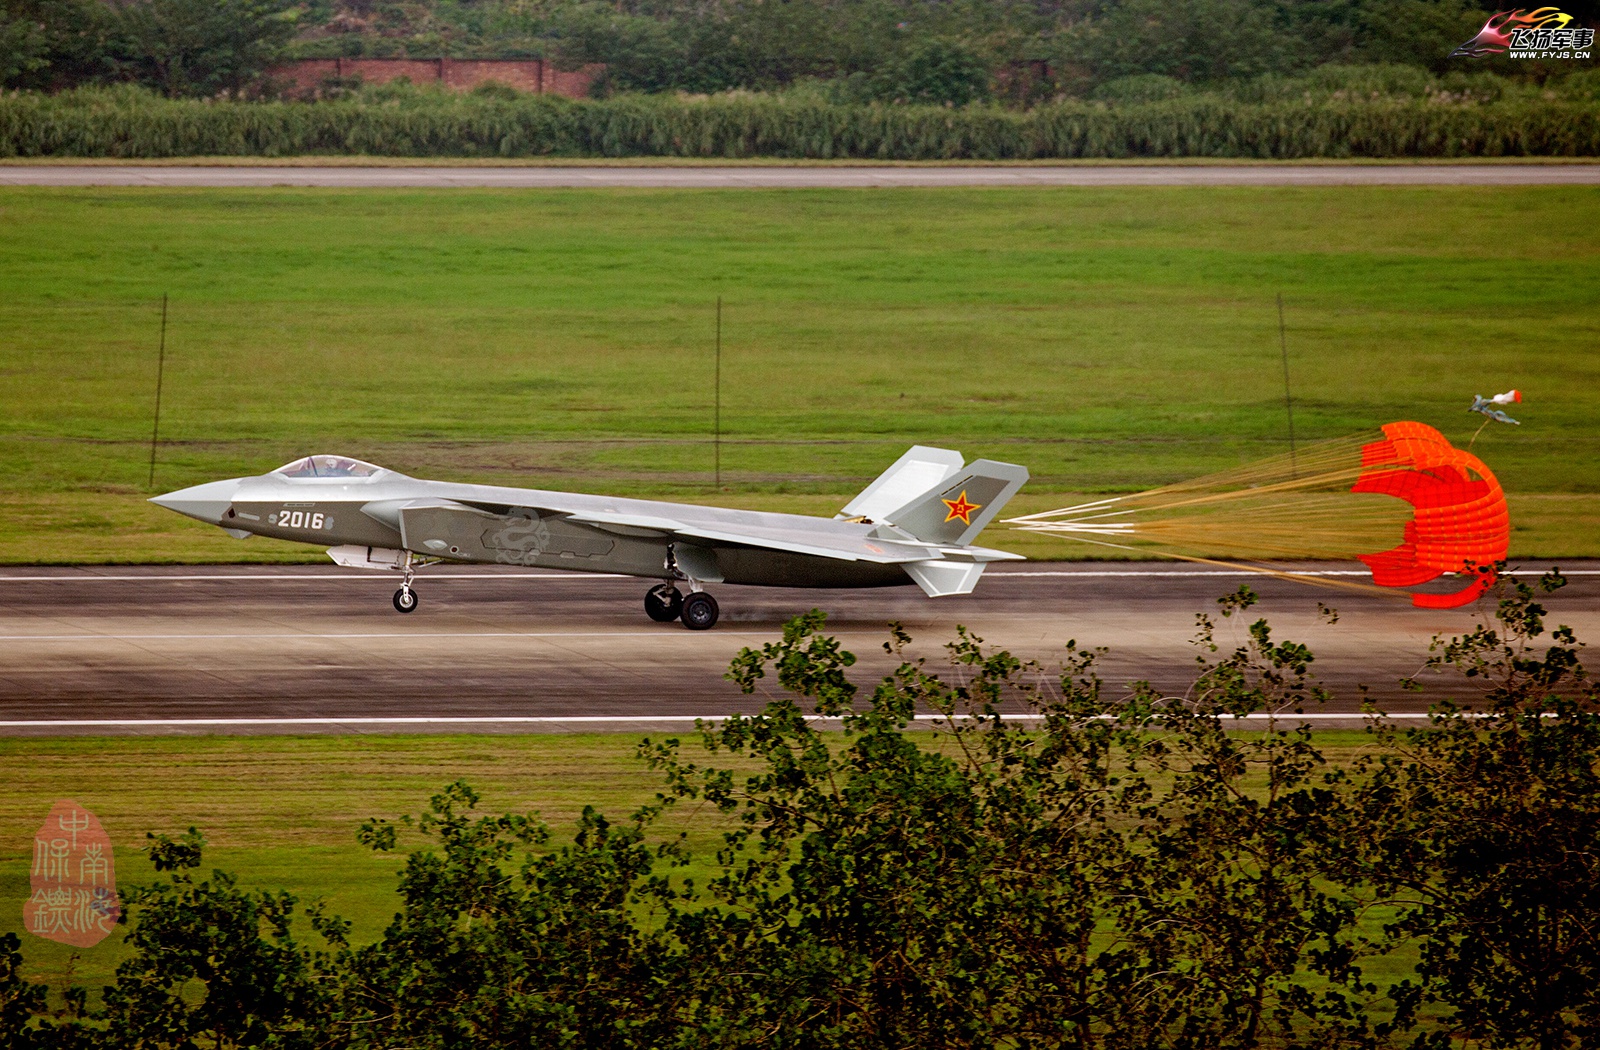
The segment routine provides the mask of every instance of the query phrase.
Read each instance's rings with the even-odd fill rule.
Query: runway
[[[887,166],[721,165],[691,166],[355,166],[349,165],[307,166],[262,164],[177,165],[38,164],[0,165],[0,186],[295,187],[350,188],[617,188],[660,189],[795,188],[1197,186],[1461,186],[1600,185],[1600,164],[1163,164],[1143,165]]]
[[[1195,614],[1216,611],[1215,598],[1247,581],[1263,598],[1248,616],[1221,621],[1218,639],[1229,649],[1243,641],[1245,621],[1266,616],[1276,637],[1305,642],[1318,655],[1313,667],[1338,700],[1313,714],[1325,722],[1358,725],[1362,684],[1386,710],[1416,715],[1445,694],[1443,679],[1427,678],[1423,694],[1402,691],[1398,680],[1421,669],[1432,636],[1466,633],[1480,622],[1474,610],[1428,611],[1386,597],[1340,592],[1200,566],[1100,563],[1027,563],[990,570],[973,596],[929,601],[916,588],[816,591],[716,586],[723,622],[709,633],[652,623],[642,613],[643,580],[550,572],[459,568],[419,576],[420,610],[406,617],[392,611],[393,576],[323,566],[0,569],[0,735],[231,733],[522,732],[687,729],[695,718],[759,710],[765,695],[744,696],[721,675],[739,649],[777,640],[785,619],[816,606],[830,613],[829,628],[860,658],[852,677],[866,691],[898,662],[883,651],[887,621],[899,620],[916,640],[907,654],[948,672],[942,648],[962,623],[988,643],[1055,668],[1068,641],[1111,648],[1100,669],[1111,690],[1145,678],[1169,693],[1183,693],[1193,679]],[[1568,623],[1589,640],[1600,630],[1600,561],[1562,565],[1572,584],[1548,599],[1549,624]],[[1339,610],[1336,624],[1318,617],[1319,600]],[[1319,566],[1320,571],[1355,574],[1360,566]],[[1470,700],[1476,693],[1456,683],[1450,695]]]

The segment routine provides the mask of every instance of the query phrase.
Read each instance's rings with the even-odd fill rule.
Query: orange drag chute
[[[1414,593],[1413,605],[1424,608],[1455,608],[1476,600],[1495,581],[1495,565],[1505,559],[1509,545],[1509,514],[1503,490],[1491,471],[1476,456],[1453,447],[1438,430],[1417,422],[1395,422],[1381,428],[1386,438],[1362,446],[1362,475],[1350,491],[1387,494],[1405,500],[1414,507],[1413,520],[1404,525],[1404,542],[1390,550],[1360,556],[1379,586],[1414,587],[1451,572],[1471,575],[1472,583],[1460,591],[1443,594]]]

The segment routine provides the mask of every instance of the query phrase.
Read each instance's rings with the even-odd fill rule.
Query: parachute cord
[[[1408,592],[1350,580],[1344,580],[1268,567],[1141,548],[1078,536],[1071,536],[1073,540],[1140,554],[1238,570],[1254,574],[1263,575],[1308,585],[1326,587],[1366,594],[1375,594],[1397,600],[1410,601],[1412,595]]]

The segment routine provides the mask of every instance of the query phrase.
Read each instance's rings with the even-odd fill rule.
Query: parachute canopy
[[[1472,586],[1453,594],[1414,594],[1413,603],[1419,607],[1450,608],[1475,600],[1493,581],[1493,565],[1507,557],[1510,530],[1509,515],[1504,493],[1495,477],[1477,457],[1452,447],[1438,430],[1420,423],[1398,422],[1382,427],[1386,439],[1362,446],[1362,475],[1351,488],[1352,493],[1381,493],[1405,500],[1414,507],[1413,520],[1404,524],[1404,542],[1391,550],[1359,556],[1371,569],[1374,582],[1382,586],[1401,587],[1425,583],[1447,573],[1466,573],[1476,578]]]
[[[1063,535],[1103,545],[1188,559],[1247,559],[1253,562],[1310,559],[1359,559],[1369,567],[1374,585],[1387,588],[1420,586],[1447,574],[1465,575],[1469,585],[1452,593],[1413,593],[1411,602],[1418,607],[1449,608],[1471,603],[1494,581],[1493,566],[1507,556],[1510,528],[1505,496],[1493,474],[1477,457],[1456,448],[1436,429],[1414,421],[1386,424],[1379,434],[1326,441],[1291,454],[1167,487],[1008,520],[1022,530]],[[1278,575],[1296,575],[1277,567],[1228,561],[1230,565]]]

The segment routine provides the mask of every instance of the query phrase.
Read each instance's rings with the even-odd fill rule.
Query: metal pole
[[[168,296],[163,294],[158,359],[158,371],[155,402],[155,409],[150,452],[148,487],[153,487],[153,482],[157,451],[164,370],[164,352],[168,310]]]
[[[1296,474],[1295,451],[1295,438],[1292,409],[1292,400],[1290,388],[1290,377],[1287,353],[1283,295],[1280,292],[1277,296],[1277,302],[1280,338],[1280,347],[1284,374],[1286,411],[1288,419],[1289,440],[1291,455],[1291,470],[1292,476]]]
[[[716,317],[714,403],[714,439],[715,485],[720,490],[720,392],[721,368],[720,364],[722,343],[721,334],[722,303],[720,295],[716,301]]]

